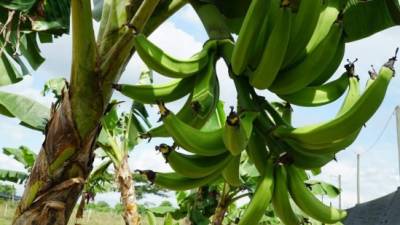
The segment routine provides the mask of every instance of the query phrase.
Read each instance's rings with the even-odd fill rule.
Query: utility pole
[[[357,204],[360,204],[360,155],[358,152],[357,157]]]
[[[398,147],[399,163],[400,161],[400,106],[396,106],[395,111],[396,111],[397,131],[397,139]],[[399,177],[400,175],[400,162],[399,164]]]
[[[338,185],[340,192],[338,197],[339,205],[339,209],[342,209],[342,194],[341,179],[341,175],[339,175],[338,178]]]

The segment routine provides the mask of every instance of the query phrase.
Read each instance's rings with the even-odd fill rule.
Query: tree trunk
[[[72,114],[69,95],[68,91],[64,91],[60,107],[53,106],[51,118],[47,126],[47,134],[41,150],[33,168],[24,192],[22,199],[17,208],[13,224],[17,225],[30,224],[38,224],[42,225],[49,224],[66,224],[79,197],[83,188],[84,183],[92,168],[92,163],[94,159],[93,150],[99,129],[98,125],[84,140],[80,137],[78,131],[72,118]]]
[[[217,207],[213,216],[212,223],[212,225],[221,225],[225,217],[225,215],[227,211],[228,204],[227,203],[227,199],[221,198],[220,203],[219,201],[218,207]]]
[[[72,24],[72,37],[73,47],[71,74],[71,86],[64,91],[60,103],[52,107],[52,112],[45,131],[45,139],[25,188],[22,198],[16,210],[13,222],[14,225],[66,225],[75,205],[83,189],[85,181],[91,172],[94,158],[94,149],[100,129],[100,120],[112,95],[112,84],[118,80],[134,51],[133,40],[134,32],[142,32],[146,22],[158,4],[160,0],[143,0],[147,4],[142,4],[138,11],[129,13],[136,16],[137,20],[131,22],[135,25],[134,29],[127,26],[119,27],[123,32],[112,47],[99,53],[98,50],[102,43],[96,43],[93,29],[90,0],[71,0]],[[169,9],[169,1],[165,1],[159,9],[160,15],[156,16],[147,32],[151,33],[156,27],[184,5],[185,0],[175,0],[173,7]],[[133,3],[142,3],[142,0],[124,0]],[[111,63],[104,62],[108,59]],[[101,21],[107,23],[107,19]]]
[[[123,212],[123,217],[126,225],[137,225],[141,224],[140,220],[140,216],[138,212],[138,208],[136,202],[135,194],[135,190],[131,173],[128,163],[128,155],[125,156],[120,165],[115,168],[116,179],[118,184],[121,195],[121,200],[124,211]]]

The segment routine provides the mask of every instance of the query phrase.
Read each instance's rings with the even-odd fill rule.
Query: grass
[[[125,224],[121,216],[115,212],[101,212],[93,210],[86,210],[84,213],[84,218],[77,221],[80,225],[123,225]],[[17,203],[9,201],[0,201],[0,225],[10,225],[12,221],[13,216]],[[68,224],[69,225],[75,225],[75,209]],[[146,218],[142,216],[142,225],[146,225]],[[163,219],[160,219],[157,224],[162,224]]]

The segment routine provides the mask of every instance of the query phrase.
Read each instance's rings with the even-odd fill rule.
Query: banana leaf
[[[19,148],[3,148],[3,153],[6,155],[11,156],[17,161],[24,165],[25,169],[29,169],[28,170],[32,168],[37,157],[37,154],[30,150],[28,147],[24,146],[20,146]]]
[[[60,78],[56,78],[48,80],[45,84],[42,91],[42,95],[44,96],[48,93],[50,92],[54,94],[54,95],[57,99],[61,99],[62,91],[66,86],[66,82],[65,78],[61,77]]]
[[[34,70],[37,70],[38,68],[45,60],[40,54],[40,50],[37,43],[36,37],[36,33],[30,33],[22,36],[20,40],[20,44],[19,48],[22,54],[27,60],[31,66]]]
[[[393,26],[400,25],[400,5],[399,0],[373,0],[367,1],[355,0],[351,0],[347,2],[347,4],[343,16],[344,29],[346,41],[347,42],[355,41],[372,35],[380,31],[384,30]]]
[[[306,181],[305,183],[311,190],[313,194],[318,195],[325,195],[331,198],[333,198],[337,197],[340,193],[341,192],[340,189],[331,184],[320,181],[308,180],[310,181]]]
[[[13,65],[9,60],[8,56],[3,51],[3,53],[0,57],[0,86],[3,86],[13,84],[18,82],[22,80],[22,76],[19,72]]]
[[[43,131],[49,118],[50,110],[41,104],[34,101],[26,97],[15,94],[0,91],[0,114],[5,116],[18,118],[22,123],[20,124],[36,130]]]
[[[5,181],[22,184],[28,177],[28,174],[27,174],[23,172],[8,170],[0,169],[0,179],[1,181]]]
[[[0,6],[1,6],[8,9],[22,11],[29,11],[36,2],[38,0],[3,0],[1,1],[0,2]]]

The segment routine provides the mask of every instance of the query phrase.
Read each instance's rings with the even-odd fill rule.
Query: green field
[[[110,212],[100,212],[92,210],[88,210],[86,211],[85,212],[85,217],[79,221],[78,222],[82,225],[101,225],[108,224],[123,225],[124,223],[122,217],[116,213]],[[10,225],[13,215],[15,208],[17,204],[9,201],[7,202],[0,202],[0,225]],[[69,222],[69,225],[74,225],[76,221],[75,222],[74,214],[75,216],[75,211],[74,211]]]

